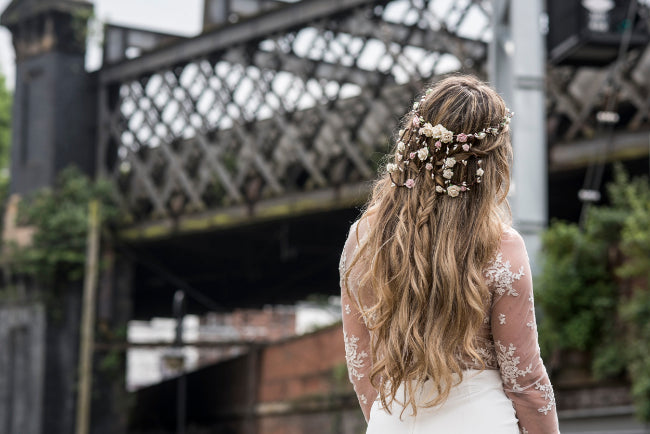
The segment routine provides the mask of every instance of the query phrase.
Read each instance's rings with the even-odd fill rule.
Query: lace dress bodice
[[[513,229],[509,228],[503,235],[500,250],[484,272],[491,294],[490,310],[486,314],[484,326],[478,339],[479,351],[487,368],[500,371],[505,393],[513,403],[522,433],[550,434],[559,432],[553,390],[541,358],[538,344],[531,274],[527,253],[522,237]],[[344,341],[349,378],[353,385],[365,417],[368,421],[371,406],[377,396],[377,392],[370,383],[369,375],[371,367],[370,348],[370,333],[358,309],[358,302],[349,298],[343,277],[368,231],[367,223],[362,220],[352,225],[342,254],[339,268],[341,279]],[[359,273],[353,268],[348,279],[353,297],[358,291]],[[467,361],[468,368],[480,369],[479,361]]]

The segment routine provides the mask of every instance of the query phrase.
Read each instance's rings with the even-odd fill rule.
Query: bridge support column
[[[86,35],[87,22],[92,12],[92,3],[85,0],[13,0],[1,15],[0,23],[11,31],[16,55],[16,77],[12,125],[12,145],[10,193],[16,196],[28,194],[43,187],[53,187],[58,172],[70,165],[75,165],[90,176],[95,173],[96,107],[95,76],[85,71]],[[17,302],[10,303],[0,300],[0,372],[6,373],[5,367],[19,375],[0,375],[0,409],[12,408],[10,412],[0,410],[0,431],[4,434],[69,434],[75,432],[75,404],[77,397],[77,373],[81,295],[80,282],[54,282],[47,286],[30,282],[19,282],[24,288]],[[115,364],[123,381],[112,381],[103,372],[108,363],[101,364],[103,355],[98,355],[93,406],[96,410],[91,429],[92,434],[125,432],[122,414],[112,410],[119,402],[119,392],[113,391],[123,383],[124,364],[118,356]],[[111,319],[111,326],[125,324],[126,320],[114,315]],[[116,292],[111,300],[119,300],[121,295]],[[34,313],[25,314],[30,308]]]
[[[533,0],[524,2],[512,0],[493,0],[493,28],[494,36],[490,46],[490,81],[504,97],[508,105],[516,114],[511,125],[514,154],[514,164],[510,201],[513,212],[514,227],[524,236],[529,253],[533,273],[539,271],[539,263],[537,254],[541,246],[540,236],[547,224],[548,215],[547,180],[547,144],[545,124],[545,52],[544,35],[541,27],[542,11],[542,0]]]
[[[42,187],[52,186],[57,173],[68,165],[74,164],[90,175],[94,174],[95,153],[96,93],[93,89],[93,77],[85,71],[86,36],[86,25],[92,11],[92,4],[86,1],[49,0],[36,2],[21,0],[14,0],[1,15],[0,23],[11,31],[16,55],[16,78],[12,125],[11,193],[24,194]]]

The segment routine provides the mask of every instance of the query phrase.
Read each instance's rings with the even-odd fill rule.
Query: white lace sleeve
[[[347,367],[350,380],[358,397],[361,408],[367,422],[369,417],[370,409],[377,395],[376,391],[370,383],[369,375],[371,367],[370,346],[370,339],[369,332],[358,309],[358,302],[349,298],[345,278],[345,273],[363,239],[365,232],[358,229],[357,222],[351,228],[349,235],[342,253],[339,269],[341,280],[342,314],[343,329]],[[354,295],[359,288],[354,287],[359,281],[352,275],[348,280]]]
[[[527,254],[523,240],[519,234],[513,230],[509,230],[504,236],[500,252],[487,270],[486,275],[494,293],[491,316],[491,327],[499,366],[506,394],[513,402],[522,432],[529,433],[551,434],[559,432],[553,390],[541,358],[538,343],[535,316],[531,273]]]

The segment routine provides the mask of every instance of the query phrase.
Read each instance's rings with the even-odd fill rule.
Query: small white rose
[[[419,134],[424,135],[427,137],[432,137],[434,133],[434,128],[431,124],[427,122],[421,128],[420,127]]]
[[[447,194],[451,197],[457,197],[459,194],[461,190],[460,187],[459,187],[455,185],[452,185],[447,187]]]
[[[485,171],[481,168],[478,168],[476,172],[476,175],[479,176],[483,176],[484,172]]]
[[[440,140],[444,143],[448,143],[453,141],[454,135],[453,137],[453,132],[446,130],[441,133]]]
[[[445,192],[444,191],[444,188],[442,186],[438,185],[437,187],[436,185],[436,192],[441,193]]]
[[[405,149],[405,144],[401,141],[400,140],[397,144],[397,151],[399,152],[403,152]]]
[[[443,177],[447,179],[451,179],[452,178],[454,173],[453,172],[451,169],[445,169],[443,172]]]
[[[448,131],[440,124],[438,124],[434,127],[433,128],[433,137],[436,138],[440,138],[444,131]]]
[[[486,137],[486,133],[484,132],[478,132],[480,133],[476,133],[475,136],[478,140],[482,140]]]
[[[405,130],[404,129],[400,129],[398,132],[398,134],[400,137],[404,134]]]
[[[426,160],[429,154],[428,148],[427,147],[423,147],[417,151],[418,158],[422,161]]]
[[[388,163],[386,166],[386,168],[387,172],[391,173],[397,170],[397,165],[393,163]]]
[[[456,163],[456,161],[454,157],[448,157],[450,158],[446,158],[444,162],[445,166],[449,168],[453,167]]]

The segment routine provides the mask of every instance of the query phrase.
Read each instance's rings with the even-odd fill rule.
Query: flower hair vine
[[[499,125],[485,128],[480,131],[472,133],[454,133],[440,124],[434,125],[428,122],[420,115],[418,110],[421,103],[431,91],[429,89],[419,102],[414,103],[413,108],[414,114],[412,120],[405,129],[399,131],[394,161],[385,166],[394,187],[404,187],[410,189],[416,186],[419,177],[427,173],[435,182],[435,193],[456,197],[462,192],[469,191],[473,185],[480,184],[485,172],[482,166],[482,158],[486,155],[485,151],[473,148],[476,143],[483,140],[489,135],[495,136],[507,130],[509,124],[514,113],[508,110]],[[397,182],[393,175],[398,172],[413,173],[403,182]],[[469,172],[468,161],[472,158],[476,158],[476,164],[471,164],[473,174]],[[452,181],[456,173],[456,182]]]

